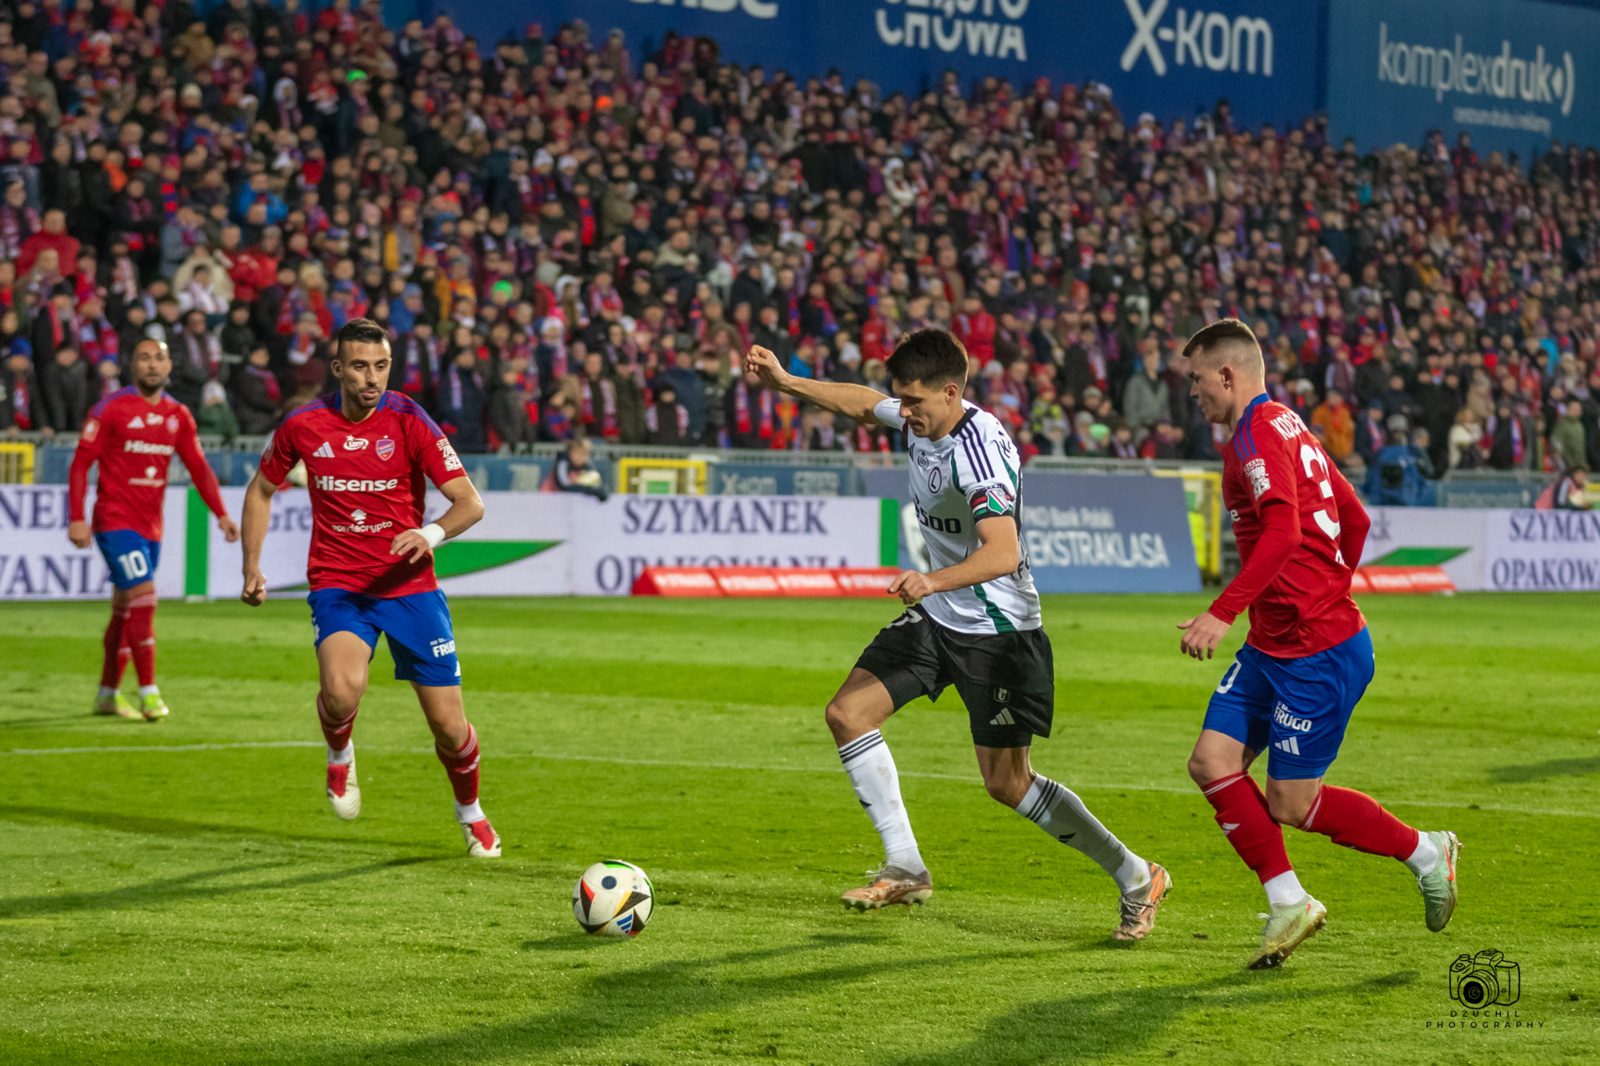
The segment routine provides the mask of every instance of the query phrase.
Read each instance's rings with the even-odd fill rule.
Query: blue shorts
[[[1312,779],[1322,777],[1336,757],[1351,714],[1375,674],[1374,652],[1369,632],[1365,627],[1343,642],[1314,655],[1301,658],[1274,658],[1249,645],[1242,648],[1211,698],[1203,728],[1219,731],[1245,744],[1252,752],[1268,751],[1268,776],[1280,780]]]
[[[451,618],[444,593],[440,589],[393,598],[381,598],[334,588],[314,590],[307,596],[311,609],[315,645],[335,632],[352,632],[375,650],[380,632],[386,636],[395,667],[395,678],[427,687],[450,687],[462,684]]]
[[[149,541],[135,531],[123,529],[95,533],[93,537],[110,570],[111,578],[116,588],[125,590],[154,579],[160,556],[160,541]]]

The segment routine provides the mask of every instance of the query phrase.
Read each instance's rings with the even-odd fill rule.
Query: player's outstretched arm
[[[404,531],[395,537],[391,545],[391,554],[401,556],[413,564],[435,549],[443,540],[457,536],[481,520],[484,514],[484,506],[480,496],[468,477],[460,475],[438,486],[451,505],[437,521],[418,529]]]
[[[977,521],[976,528],[980,542],[980,547],[959,564],[924,574],[917,571],[904,571],[891,582],[887,592],[898,596],[908,606],[933,593],[951,591],[991,581],[1016,571],[1020,562],[1020,547],[1015,519],[1008,516],[987,518]]]
[[[744,359],[745,372],[757,375],[767,387],[793,395],[805,402],[863,424],[881,425],[874,413],[874,408],[887,397],[866,386],[837,382],[827,382],[797,377],[788,373],[780,364],[774,353],[760,346],[752,346]]]
[[[259,606],[266,597],[266,581],[259,568],[261,550],[270,520],[272,498],[276,491],[277,486],[257,472],[247,489],[242,509],[243,586],[240,598],[249,606]]]

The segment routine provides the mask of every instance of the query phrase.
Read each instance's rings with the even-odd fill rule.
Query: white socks
[[[925,873],[926,867],[920,855],[901,797],[896,766],[880,731],[873,730],[839,747],[840,758],[849,776],[856,796],[871,819],[883,842],[887,864],[914,874]]]
[[[1016,810],[1055,839],[1085,854],[1115,879],[1122,893],[1136,892],[1147,886],[1150,880],[1148,864],[1124,845],[1102,825],[1071,790],[1039,774]]]
[[[153,684],[146,686],[140,686],[138,690],[139,696],[143,698],[153,695],[159,695],[159,687]]]
[[[484,820],[486,816],[482,811],[478,801],[474,800],[471,804],[465,806],[458,803],[454,805],[456,817],[459,823],[465,825]]]
[[[1268,879],[1263,885],[1268,898],[1269,906],[1274,907],[1297,903],[1307,895],[1293,870]]]
[[[354,760],[354,745],[352,740],[341,750],[337,751],[331,747],[327,748],[328,756],[328,764],[334,766],[351,764]]]
[[[1442,857],[1439,850],[1428,833],[1419,831],[1417,847],[1413,853],[1403,861],[1414,876],[1421,877],[1431,872]]]
[[[113,697],[117,694],[118,689],[106,686],[99,686],[97,699],[102,701]]]

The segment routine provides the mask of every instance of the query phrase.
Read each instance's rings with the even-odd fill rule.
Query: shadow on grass
[[[320,835],[285,832],[257,826],[199,822],[116,811],[89,811],[26,805],[0,804],[0,821],[69,823],[118,832],[180,839],[210,834],[253,839],[268,839],[342,846],[414,847],[415,843],[340,835]]]
[[[1499,784],[1539,782],[1562,776],[1582,776],[1600,773],[1600,757],[1556,759],[1533,764],[1500,766],[1490,769],[1491,781]]]
[[[0,899],[0,919],[5,919],[92,910],[117,909],[157,906],[180,901],[206,900],[262,891],[295,888],[334,882],[400,867],[444,860],[446,856],[409,856],[342,869],[241,884],[215,885],[206,883],[222,878],[289,866],[284,862],[242,864],[94,892],[58,893]]]
[[[1282,987],[1295,976],[1282,970],[1253,973],[1243,970],[1207,981],[1151,987],[1121,987],[1054,1000],[1033,1002],[994,1020],[973,1034],[967,1045],[899,1059],[895,1066],[970,1066],[974,1063],[1028,1062],[1075,1063],[1103,1060],[1125,1061],[1156,1056],[1159,1047],[1149,1047],[1171,1026],[1193,1012],[1255,1008],[1294,1003],[1293,1014],[1285,1014],[1284,1033],[1252,1032],[1247,1038],[1265,1048],[1305,1020],[1307,1002],[1323,998],[1346,1003],[1355,997],[1378,994],[1411,986],[1421,977],[1417,971],[1401,971],[1344,986],[1308,990],[1294,985]],[[1177,1049],[1167,1048],[1164,1053],[1171,1057]]]
[[[662,1023],[813,996],[838,997],[861,994],[891,973],[893,982],[917,982],[918,973],[1007,958],[1024,976],[1038,950],[990,951],[887,961],[878,954],[861,961],[774,972],[769,964],[780,958],[859,946],[868,936],[847,934],[812,937],[804,942],[695,960],[673,960],[631,970],[563,970],[578,981],[565,987],[566,1006],[522,1019],[381,1044],[335,1046],[323,1042],[293,1057],[280,1052],[273,1057],[287,1066],[332,1066],[352,1061],[453,1066],[496,1060],[585,1061]],[[1343,1000],[1408,987],[1421,977],[1416,971],[1403,971],[1345,986],[1308,990],[1295,983],[1285,988],[1283,972],[1257,974],[1240,971],[1214,980],[1149,988],[1120,987],[1054,1000],[1027,1002],[1025,977],[1016,988],[973,990],[975,995],[1008,997],[1018,1008],[972,1033],[969,1044],[900,1060],[902,1066],[966,1066],[1013,1061],[1084,1062],[1107,1056],[1120,1058],[1149,1045],[1189,1012],[1294,1003],[1298,1018],[1307,1000]],[[585,939],[551,938],[526,942],[525,949],[545,951],[591,946]],[[783,1052],[807,1054],[791,1045]]]

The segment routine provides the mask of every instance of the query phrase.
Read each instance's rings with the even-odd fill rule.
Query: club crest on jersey
[[[1259,500],[1270,488],[1270,480],[1263,458],[1255,458],[1244,464],[1243,471],[1250,483],[1254,499]]]
[[[179,426],[177,415],[171,415],[166,420],[166,428],[169,433],[177,433]]]
[[[390,459],[394,452],[395,446],[393,440],[388,438],[381,438],[376,441],[375,446],[375,452],[377,457],[381,460],[386,460]]]
[[[363,450],[368,447],[370,442],[364,438],[357,438],[352,435],[347,435],[346,439],[343,444],[343,449],[347,451],[352,451]]]
[[[929,491],[933,494],[939,494],[942,488],[942,467],[936,466],[929,471],[928,478]]]

